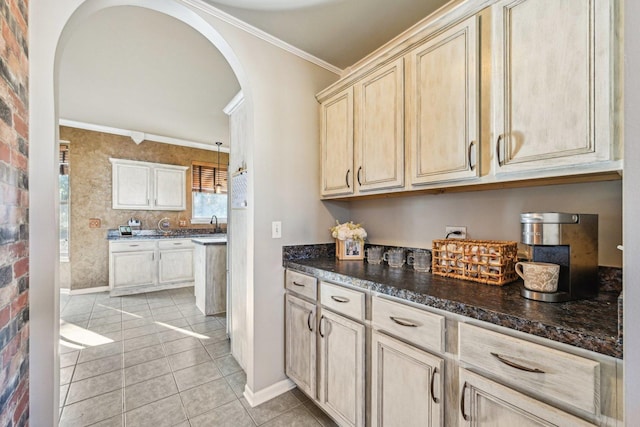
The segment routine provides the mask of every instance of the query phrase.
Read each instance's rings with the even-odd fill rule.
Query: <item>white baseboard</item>
[[[251,407],[255,407],[276,397],[294,388],[295,384],[289,379],[285,379],[257,392],[253,392],[246,384],[243,395]]]
[[[103,292],[108,291],[109,291],[109,286],[102,286],[98,287],[94,287],[81,289],[72,290],[68,291],[69,295],[78,295]]]

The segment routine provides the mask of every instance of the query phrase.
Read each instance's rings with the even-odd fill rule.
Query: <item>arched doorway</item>
[[[134,0],[115,2],[107,0],[82,1],[70,0],[61,5],[59,14],[51,17],[51,25],[46,28],[36,26],[53,39],[41,50],[40,55],[36,53],[32,62],[32,74],[45,74],[46,78],[34,78],[36,92],[48,93],[47,99],[34,100],[46,104],[48,108],[36,108],[35,116],[42,112],[38,126],[33,126],[31,147],[32,155],[30,169],[32,189],[40,195],[36,198],[32,196],[30,224],[32,234],[31,245],[31,282],[30,305],[31,313],[30,384],[31,423],[35,425],[53,425],[57,419],[59,382],[57,372],[58,361],[57,342],[59,334],[58,311],[59,306],[57,260],[57,191],[54,175],[57,169],[56,143],[58,139],[57,88],[61,53],[74,30],[89,16],[101,10],[116,6],[134,6],[143,7],[164,14],[180,21],[197,31],[217,48],[226,59],[235,73],[244,93],[246,109],[251,112],[251,92],[248,79],[240,62],[227,42],[213,26],[196,13],[182,4],[169,0],[149,2]],[[37,88],[40,81],[51,88]],[[252,131],[247,130],[249,139]]]

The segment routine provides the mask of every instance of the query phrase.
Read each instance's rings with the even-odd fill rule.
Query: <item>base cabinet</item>
[[[286,361],[285,372],[287,376],[295,382],[299,389],[312,398],[316,397],[316,325],[316,305],[288,293],[286,297],[285,308]]]
[[[460,389],[460,427],[474,426],[501,427],[569,426],[594,426],[594,425],[551,406],[467,370],[461,368],[459,377]]]
[[[444,411],[443,359],[375,331],[372,334],[372,371],[371,388],[372,398],[371,402],[372,408],[371,427],[384,427],[400,426],[407,427],[442,426]]]
[[[365,380],[365,329],[363,325],[328,311],[323,311],[319,324],[320,348],[320,379],[318,400],[322,408],[342,425],[349,426],[364,426]]]
[[[111,295],[121,295],[139,293],[194,285],[194,246],[190,239],[170,239],[158,240],[149,239],[145,240],[117,241],[109,241],[109,285]]]

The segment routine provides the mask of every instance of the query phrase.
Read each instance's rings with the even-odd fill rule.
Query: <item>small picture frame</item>
[[[132,231],[131,226],[126,225],[128,226],[121,225],[120,227],[119,225],[119,231],[121,236],[130,236],[132,235]]]
[[[336,257],[341,260],[364,260],[364,242],[357,240],[336,240]]]

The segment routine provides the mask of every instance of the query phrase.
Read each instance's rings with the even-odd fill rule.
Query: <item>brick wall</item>
[[[3,0],[0,4],[0,427],[25,426],[29,425],[28,360],[29,317],[28,300],[29,275],[28,238],[28,45],[27,37],[28,0]]]

